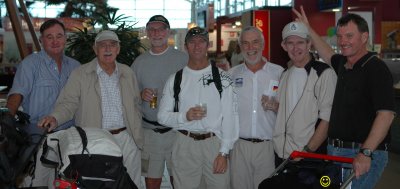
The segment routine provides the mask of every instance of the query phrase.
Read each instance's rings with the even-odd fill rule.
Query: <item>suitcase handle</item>
[[[346,163],[352,164],[353,160],[353,158],[344,157],[336,156],[326,155],[322,154],[310,153],[295,151],[293,151],[290,156],[290,159],[301,158],[311,158],[315,159],[328,160],[337,162]]]

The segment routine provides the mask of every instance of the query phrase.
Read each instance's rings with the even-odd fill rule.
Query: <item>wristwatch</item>
[[[219,151],[219,155],[223,157],[227,157],[226,158],[230,155],[228,153],[220,152]]]
[[[372,157],[372,153],[373,153],[371,149],[365,148],[360,148],[359,153],[361,153],[366,156],[368,157]]]
[[[311,153],[315,152],[311,150],[308,146],[309,145],[305,145],[303,149],[303,151],[310,153]]]

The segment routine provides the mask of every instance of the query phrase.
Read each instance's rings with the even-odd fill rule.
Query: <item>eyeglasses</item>
[[[160,32],[158,33],[163,32],[164,32],[168,29],[166,27],[162,27],[160,28],[147,28],[147,31],[151,33],[153,33]]]
[[[102,49],[106,49],[107,47],[112,48],[117,48],[119,45],[119,43],[114,41],[115,42],[108,42],[110,43],[104,42],[99,42],[95,45],[98,47]]]

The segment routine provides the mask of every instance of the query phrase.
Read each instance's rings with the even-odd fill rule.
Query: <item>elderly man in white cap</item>
[[[81,66],[73,71],[64,89],[59,96],[54,109],[52,113],[41,120],[38,124],[39,127],[49,126],[49,130],[53,130],[59,125],[73,118],[77,126],[102,128],[111,132],[120,146],[123,153],[123,162],[130,176],[138,186],[140,182],[141,157],[140,150],[143,144],[141,121],[141,114],[139,110],[140,98],[138,86],[134,72],[128,66],[115,62],[120,50],[118,35],[111,31],[106,30],[101,32],[96,36],[93,48],[97,57],[90,62]]]
[[[308,30],[306,26],[299,22],[291,22],[285,26],[282,32],[282,36],[283,40],[281,45],[288,54],[290,58],[291,65],[283,74],[278,89],[278,98],[279,106],[273,139],[274,149],[278,156],[276,163],[279,164],[283,159],[287,159],[293,151],[322,152],[326,151],[326,145],[321,145],[326,140],[332,103],[336,84],[336,74],[328,65],[314,59],[310,53],[311,43]]]

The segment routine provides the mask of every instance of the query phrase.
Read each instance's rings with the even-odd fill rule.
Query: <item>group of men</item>
[[[354,157],[353,169],[357,177],[353,182],[352,188],[373,188],[388,161],[387,149],[389,128],[394,116],[394,101],[391,75],[384,63],[372,53],[367,51],[368,27],[364,19],[354,14],[347,14],[339,20],[337,28],[338,45],[342,54],[334,54],[330,46],[323,41],[309,25],[302,7],[300,12],[293,10],[297,17],[296,21],[288,24],[283,28],[281,46],[289,54],[290,64],[286,70],[280,66],[270,62],[262,56],[265,43],[261,30],[251,26],[242,29],[238,42],[245,62],[226,71],[211,65],[207,54],[210,43],[207,30],[197,27],[190,29],[185,36],[185,53],[168,46],[170,24],[163,15],[152,16],[145,27],[151,45],[150,49],[134,60],[131,69],[115,60],[120,50],[118,35],[111,31],[102,31],[96,37],[93,48],[97,58],[78,67],[79,63],[63,54],[66,38],[64,25],[54,19],[45,22],[41,28],[41,40],[44,50],[24,59],[17,71],[12,89],[9,94],[7,107],[13,115],[21,104],[24,111],[31,115],[31,121],[50,130],[63,129],[65,124],[87,127],[103,128],[111,132],[123,151],[123,161],[132,180],[139,185],[141,176],[145,176],[146,189],[160,188],[165,166],[171,177],[171,183],[175,189],[206,188],[222,189],[227,188],[250,189],[255,188],[274,171],[275,167],[295,150],[313,152],[326,150],[326,140],[328,154]],[[45,168],[37,168],[33,182],[35,186],[51,185],[47,176],[52,172]],[[326,63],[315,60],[310,51],[312,44]]]

